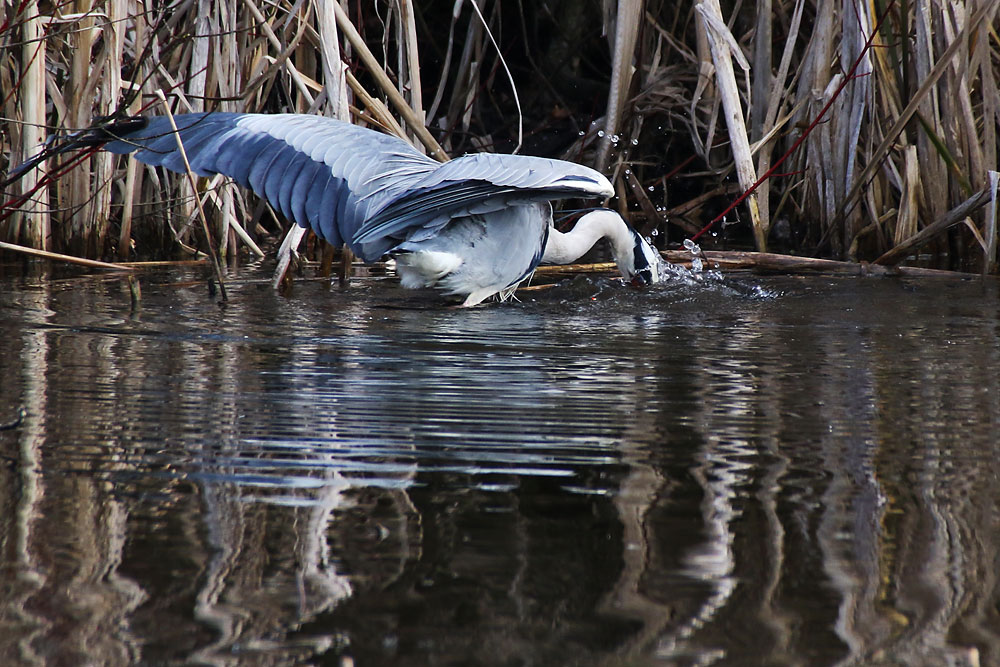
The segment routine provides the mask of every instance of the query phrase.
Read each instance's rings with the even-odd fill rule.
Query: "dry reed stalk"
[[[277,52],[283,56],[275,63],[283,63],[302,98],[311,106],[315,101],[301,74],[288,57],[294,46],[301,37],[301,33],[293,42],[290,48],[284,48],[281,42],[276,35],[270,23],[264,16],[253,0],[245,0],[246,6],[251,12],[259,27],[265,34],[268,40]],[[333,7],[340,7],[335,2]]]
[[[100,98],[93,103],[100,115],[108,115],[118,107],[123,85],[121,73],[124,44],[123,22],[127,16],[126,0],[106,0],[104,9],[107,15],[100,24],[100,34],[103,40],[103,47],[90,76],[98,78],[97,91]],[[95,256],[103,254],[110,226],[112,199],[111,183],[114,170],[114,155],[102,151],[95,154],[92,160],[94,182],[92,186],[93,200],[93,226],[88,232],[86,241]]]
[[[734,38],[724,23],[718,0],[705,0],[695,7],[704,21],[716,74],[716,81],[721,99],[740,186],[747,191],[758,181],[755,169],[746,126],[732,62],[732,55],[736,57],[745,72],[749,72],[749,66]],[[768,219],[766,206],[762,211],[757,193],[751,193],[746,199],[751,218],[756,248],[765,252],[767,245]]]
[[[715,72],[705,22],[695,19],[694,26],[696,37],[696,53],[697,79],[696,87],[690,99],[688,112],[691,119],[690,137],[696,152],[703,157],[706,163],[710,163],[710,152],[714,142],[714,135],[720,98],[714,94],[714,86]],[[705,129],[705,140],[702,139],[699,117],[709,117]]]
[[[193,21],[193,34],[190,42],[191,52],[186,80],[188,98],[191,102],[193,112],[205,111],[204,103],[208,73],[210,42],[209,37],[212,33],[211,16],[212,10],[209,0],[196,0],[197,9]]]
[[[978,29],[979,25],[988,12],[996,9],[997,4],[996,0],[990,0],[979,7],[949,46],[929,73],[923,80],[905,108],[886,131],[883,140],[872,153],[868,164],[858,176],[840,207],[841,214],[851,209],[856,203],[862,189],[879,167],[898,136],[917,110],[926,95],[931,92],[939,79],[951,65],[951,60],[960,49],[968,32]]]
[[[278,259],[278,263],[272,278],[272,288],[276,290],[280,289],[285,282],[287,273],[291,265],[292,259],[295,252],[308,231],[305,228],[297,225],[292,225],[283,240],[277,254]]]
[[[812,274],[816,273],[842,275],[871,276],[954,277],[956,272],[915,267],[894,266],[777,254],[741,251],[703,251],[701,257],[706,264],[727,271],[750,269],[760,273],[801,274]],[[686,266],[690,264],[690,252],[679,251],[665,251],[661,254],[669,262]]]
[[[415,19],[412,0],[397,0],[402,27],[403,37],[400,41],[405,45],[405,77],[401,75],[399,83],[400,92],[409,91],[410,105],[421,125],[425,124],[420,75],[418,44]]]
[[[139,161],[134,160],[127,160],[125,166],[126,172],[122,202],[121,226],[119,231],[118,248],[118,259],[123,260],[128,259],[132,250],[132,226],[136,198],[142,186],[142,172]],[[145,32],[143,22],[137,20],[135,32],[136,47],[143,43]],[[130,114],[135,115],[139,113],[141,101],[140,96],[136,94],[128,109]],[[138,93],[140,90],[132,89]]]
[[[940,102],[938,98],[938,88],[935,86],[928,89],[926,95],[922,96],[917,109],[930,131],[920,132],[917,137],[918,157],[921,161],[925,187],[925,209],[932,218],[938,217],[946,211],[949,198],[948,193],[949,188],[946,163],[940,157],[931,139],[932,135],[940,136],[944,131],[940,114]],[[934,65],[934,48],[933,37],[934,33],[931,23],[933,12],[932,4],[925,0],[917,0],[915,8],[915,20],[916,40],[913,56],[917,79],[923,81],[927,80]],[[897,108],[888,108],[886,116],[899,119],[903,102],[899,99]],[[905,135],[900,140],[905,141]]]
[[[389,98],[396,110],[404,119],[409,127],[433,156],[440,160],[446,161],[448,156],[426,128],[421,115],[416,114],[396,88],[375,57],[365,43],[344,10],[336,3],[332,3],[335,12],[338,26],[357,53],[371,75],[376,79],[382,92]]]
[[[918,228],[919,206],[921,183],[916,147],[912,145],[906,147],[904,160],[905,166],[902,185],[903,195],[894,233],[894,242],[897,246],[903,243],[917,232]]]
[[[69,61],[69,76],[66,106],[69,115],[63,120],[70,128],[79,129],[89,126],[93,112],[95,94],[100,78],[92,75],[92,65],[94,45],[97,34],[93,3],[89,0],[75,0],[72,5],[75,17],[73,29],[67,37],[68,42],[66,50]],[[60,185],[61,207],[70,210],[77,209],[75,214],[63,223],[64,239],[68,246],[81,254],[90,254],[89,232],[93,227],[98,214],[92,194],[92,158],[84,161],[75,169],[65,176],[65,185]]]
[[[347,79],[348,70],[340,55],[340,42],[335,13],[330,4],[339,0],[314,0],[318,24],[318,39],[325,85],[328,103],[326,107],[327,115],[346,121],[350,119]]]
[[[841,201],[852,183],[864,115],[869,106],[869,89],[872,66],[870,50],[865,47],[873,28],[867,5],[854,0],[844,0],[841,15],[841,46],[840,51],[841,71],[848,73],[853,70],[853,80],[843,90],[838,102],[833,108],[832,127],[833,168],[832,172],[833,190],[835,201]],[[853,238],[862,226],[860,211],[844,218],[843,230],[839,234],[841,248],[849,247]]]
[[[833,2],[819,2],[816,6],[812,30],[801,66],[796,93],[796,102],[801,111],[794,119],[794,124],[803,127],[809,124],[827,103],[825,93],[832,77],[831,64],[833,55],[835,15]],[[805,188],[801,207],[814,212],[806,224],[810,226],[808,237],[819,238],[828,228],[830,219],[835,209],[835,203],[827,186],[828,180],[824,166],[824,156],[829,156],[827,130],[825,124],[806,139],[804,147],[797,155],[792,169],[804,172],[804,177],[810,181],[811,187]]]
[[[349,70],[345,70],[346,80],[353,92],[373,116],[375,121],[384,130],[402,139],[407,139],[405,131],[382,101],[368,93]]]
[[[46,49],[43,20],[39,13],[38,1],[29,4],[24,11],[24,19],[21,25],[23,74],[20,111],[21,124],[21,155],[22,159],[44,143],[46,138],[45,97],[45,71]],[[11,238],[24,241],[35,248],[48,249],[51,231],[48,207],[48,188],[42,185],[24,206],[19,233],[16,226]],[[21,180],[21,193],[32,192],[39,184],[39,173],[34,171]],[[40,169],[45,170],[45,162]]]
[[[451,94],[451,101],[443,124],[450,134],[458,127],[464,132],[469,130],[474,105],[478,89],[478,77],[485,50],[485,43],[483,36],[485,21],[470,21],[467,26],[463,47],[456,72]],[[445,85],[443,80],[440,85]]]
[[[768,107],[771,103],[771,95],[774,85],[772,74],[772,27],[773,17],[772,0],[756,0],[756,22],[752,69],[754,74],[750,98],[751,140],[758,143],[765,134],[765,125]],[[767,198],[762,191],[762,197]]]
[[[207,188],[201,205],[204,206],[204,200],[209,198],[222,214],[222,220],[227,225],[221,229],[221,233],[228,236],[232,231],[242,241],[252,253],[258,257],[262,258],[266,255],[239,222],[235,213],[236,204],[234,195],[238,193],[233,183],[226,178],[218,174],[212,178]],[[227,246],[223,244],[220,248],[220,255]]]
[[[639,29],[640,20],[643,15],[643,0],[618,0],[615,15],[615,28],[612,49],[612,68],[607,107],[604,124],[604,134],[599,144],[595,166],[597,170],[604,172],[607,168],[612,145],[619,132],[619,128],[634,71],[633,60]],[[605,31],[609,27],[605,23]]]
[[[912,267],[889,266],[769,253],[741,251],[701,251],[700,258],[708,265],[725,271],[750,270],[761,273],[802,274],[821,274],[867,276],[900,276],[945,277],[954,276],[956,272]],[[619,270],[614,262],[538,266],[534,274],[540,277],[579,274],[615,273]],[[686,250],[671,250],[660,253],[664,260],[672,264],[691,268],[692,254]]]

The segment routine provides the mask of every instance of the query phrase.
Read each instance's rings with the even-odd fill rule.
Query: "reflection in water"
[[[6,279],[0,296],[0,423],[27,407],[25,423],[0,435],[4,598],[0,610],[0,654],[5,664],[265,663],[328,662],[350,656],[360,664],[994,664],[1000,661],[997,618],[998,486],[993,471],[999,415],[996,289],[974,283],[771,279],[764,286],[775,298],[723,284],[634,292],[593,282],[542,292],[523,303],[455,311],[381,285],[331,291],[307,282],[285,299],[252,282],[234,283],[232,303],[223,309],[176,274],[145,277],[143,309],[130,314],[127,288],[115,276],[81,280]]]

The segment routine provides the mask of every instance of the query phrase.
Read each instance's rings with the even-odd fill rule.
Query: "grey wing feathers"
[[[285,114],[185,113],[174,117],[193,171],[201,177],[220,173],[253,190],[289,219],[308,227],[333,244],[345,242],[366,261],[372,261],[412,237],[431,236],[452,217],[499,210],[513,203],[612,194],[611,185],[600,173],[573,163],[531,157],[488,154],[470,155],[442,164],[420,153],[400,139],[351,124],[319,116]],[[138,160],[182,173],[185,168],[167,117],[154,117],[140,130],[129,132],[104,146],[116,154],[134,152]]]
[[[201,177],[221,173],[252,189],[288,218],[311,229],[335,245],[347,241],[365,260],[376,260],[384,251],[373,253],[352,243],[357,230],[372,212],[382,208],[399,190],[405,190],[405,181],[379,177],[391,163],[393,173],[419,176],[434,170],[440,163],[421,154],[401,140],[350,124],[319,116],[209,113],[201,114],[179,114],[174,117],[192,170]],[[126,134],[105,145],[105,149],[117,153],[135,152],[137,160],[179,172],[186,171],[168,118],[154,116],[143,129]]]
[[[444,164],[412,184],[410,191],[386,204],[360,228],[355,238],[361,242],[396,236],[413,227],[437,227],[446,223],[450,217],[475,213],[484,214],[501,209],[512,204],[575,197],[611,196],[614,192],[609,181],[598,172],[578,164],[535,157],[484,153],[465,156]]]

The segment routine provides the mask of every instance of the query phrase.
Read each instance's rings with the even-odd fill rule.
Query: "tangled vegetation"
[[[91,126],[96,117],[162,113],[160,92],[175,112],[207,110],[318,113],[383,127],[439,157],[486,149],[560,157],[591,164],[611,175],[619,193],[615,205],[662,248],[696,236],[703,245],[771,248],[805,255],[895,263],[921,249],[923,263],[948,269],[996,270],[995,202],[1000,63],[996,0],[933,2],[778,0],[681,3],[643,0],[479,0],[478,5],[459,0],[177,0],[165,3],[134,0],[5,0],[0,18],[1,174],[30,156],[48,139]],[[106,153],[54,154],[42,167],[6,184],[0,240],[94,258],[166,257],[197,247],[194,194],[188,181]],[[280,235],[283,224],[263,204],[220,178],[195,185],[215,224],[215,244],[226,257]]]

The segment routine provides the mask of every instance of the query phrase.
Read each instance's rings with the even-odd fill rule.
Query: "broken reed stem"
[[[964,202],[950,211],[941,218],[874,260],[876,264],[885,265],[894,265],[903,260],[914,250],[950,227],[961,222],[974,211],[986,204],[992,197],[992,190],[987,186],[982,189]]]
[[[197,194],[196,178],[192,171],[177,127],[171,110],[162,90],[157,90],[157,94],[164,108],[172,129],[174,133],[179,152],[184,163],[188,180],[191,188],[195,195],[195,199],[202,225],[214,271],[218,281],[223,302],[228,302],[228,297],[218,258],[215,250],[206,215],[200,199]]]

